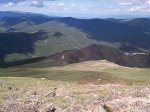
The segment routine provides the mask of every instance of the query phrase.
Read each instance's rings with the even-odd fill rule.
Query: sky
[[[129,15],[134,17],[135,16],[145,16],[150,17],[150,0],[0,0],[0,11],[14,11],[29,12],[40,13],[48,15],[59,16],[63,16],[82,17],[102,17],[104,18],[116,16],[124,16],[124,17]]]

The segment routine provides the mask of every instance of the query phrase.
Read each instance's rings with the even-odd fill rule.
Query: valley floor
[[[150,69],[130,68],[124,67],[105,61],[89,61],[76,64],[73,64],[62,67],[40,68],[16,68],[0,69],[0,112],[150,112]]]

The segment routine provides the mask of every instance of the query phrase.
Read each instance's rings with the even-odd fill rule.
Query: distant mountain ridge
[[[30,59],[34,57],[45,57],[68,50],[80,49],[93,44],[98,44],[116,48],[124,52],[131,53],[150,53],[150,18],[124,19],[116,19],[112,18],[104,19],[80,19],[69,17],[63,17],[47,16],[39,14],[30,13],[8,12],[0,12],[0,38],[1,42],[0,43],[1,48],[0,63],[5,61],[12,62],[18,60],[26,59]],[[21,40],[22,36],[25,41],[21,41],[20,46],[16,47],[15,42],[17,42],[16,38],[17,39]],[[40,34],[45,38],[38,37],[40,38],[35,38],[34,35],[35,33]],[[22,45],[30,43],[30,49],[26,46],[22,46]],[[7,44],[12,42],[10,50]],[[7,41],[12,37],[13,37],[11,42]],[[35,41],[31,41],[34,37]],[[30,41],[32,42],[27,42],[26,40]],[[8,52],[4,51],[7,49]],[[21,50],[23,52],[20,52],[20,48]],[[23,32],[23,37],[22,35]]]
[[[35,13],[27,12],[11,11],[0,11],[0,18],[3,17],[26,17],[37,16],[50,17],[57,17],[55,16],[49,16],[42,14]]]
[[[146,68],[150,68],[150,54],[128,54],[121,51],[117,49],[111,47],[100,45],[95,44],[88,46],[84,48],[76,50],[70,50],[59,53],[53,55],[48,57],[38,58],[22,61],[20,62],[12,63],[12,65],[23,65],[23,67],[43,67],[60,66],[67,65],[69,64],[82,62],[86,61],[97,60],[106,60],[110,62],[112,62],[116,64],[128,67],[135,67]]]
[[[101,45],[98,45],[94,44],[79,50],[76,50],[66,51],[62,53],[59,53],[49,58],[52,59],[52,62],[55,61],[63,65],[67,64],[76,63],[84,61],[97,60],[106,60],[123,66],[134,67],[150,67],[150,54],[142,54],[132,55],[126,54],[123,52],[114,48]]]

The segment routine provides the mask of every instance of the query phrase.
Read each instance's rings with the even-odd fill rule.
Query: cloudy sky
[[[19,11],[30,12],[41,13],[50,15],[63,16],[86,17],[110,17],[113,15],[127,15],[140,16],[138,15],[150,16],[150,0],[0,0],[0,10],[3,11]]]

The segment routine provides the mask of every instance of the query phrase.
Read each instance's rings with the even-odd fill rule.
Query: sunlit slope
[[[6,30],[8,31],[12,31],[23,32],[23,31],[28,29],[34,25],[35,25],[33,22],[25,21],[23,22],[22,22],[13,26],[12,26]]]
[[[72,82],[89,83],[114,83],[133,84],[145,84],[150,83],[150,69],[133,68],[125,67],[103,60],[101,61],[90,61],[73,64],[61,67],[57,67],[41,68],[13,68],[5,70],[2,70],[1,75],[2,76],[25,77],[39,78],[43,78],[51,80],[63,81]]]
[[[115,82],[132,84],[137,83],[150,83],[150,69],[146,69],[134,68],[124,67],[104,60],[100,61],[91,61],[83,62],[75,64],[68,65],[64,67],[59,67],[49,68],[50,71],[65,72],[69,72],[71,76],[71,73],[75,73],[70,77],[82,77],[82,74],[78,73],[81,72],[85,72],[85,80],[90,80],[90,77],[92,81],[94,78],[96,82],[113,82],[113,83]],[[87,74],[87,78],[86,76]],[[82,80],[84,80],[83,78]]]
[[[62,67],[53,67],[49,69],[55,70],[53,69],[59,70],[74,71],[74,70],[79,71],[96,71],[100,72],[101,71],[109,68],[110,69],[118,68],[122,66],[106,61],[107,60],[103,60],[99,61],[89,61],[78,63],[72,64]]]

